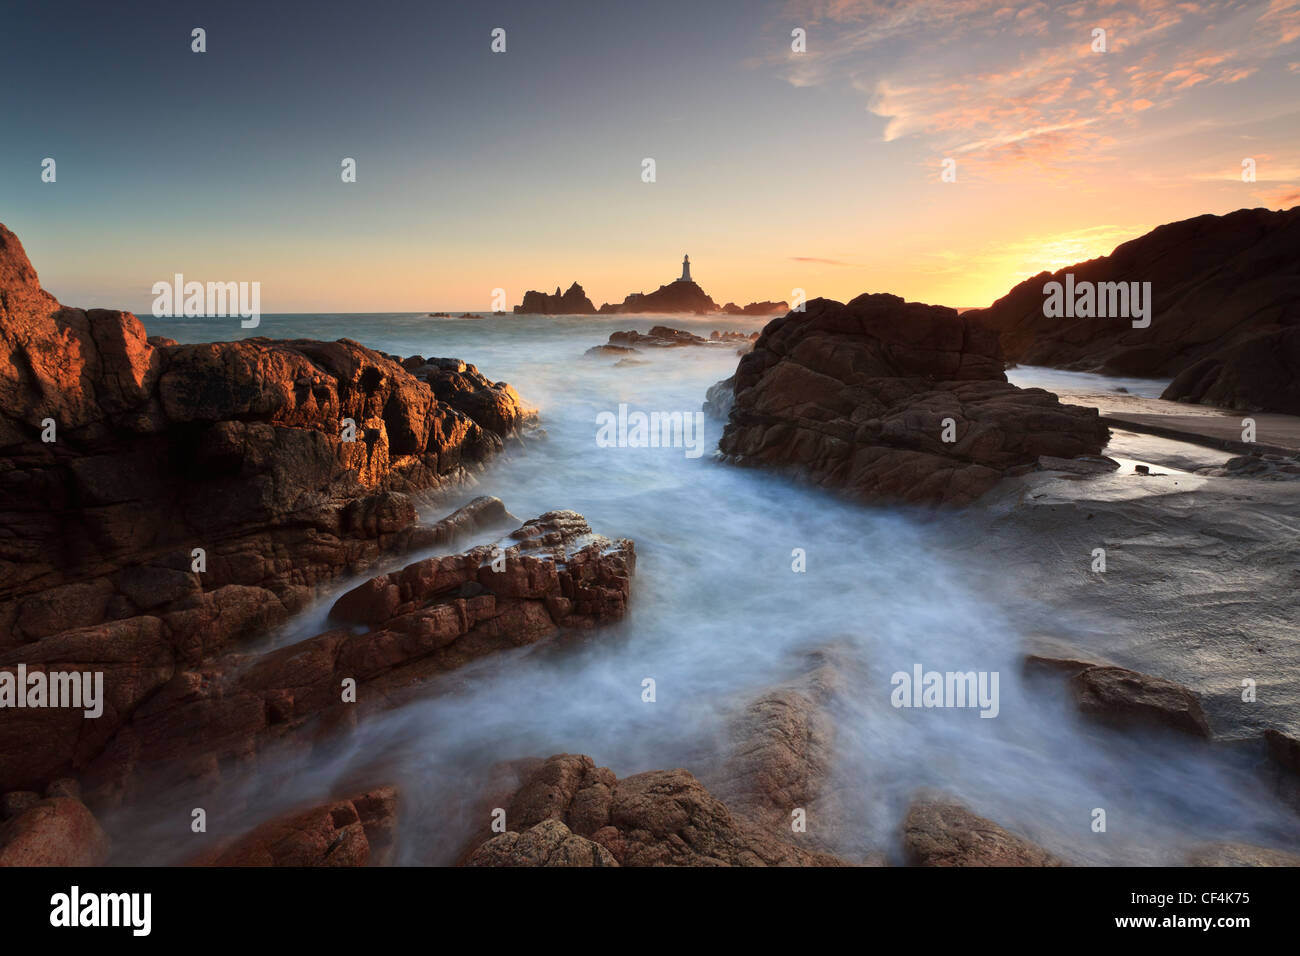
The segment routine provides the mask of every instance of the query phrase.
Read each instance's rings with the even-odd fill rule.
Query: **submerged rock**
[[[976,815],[955,802],[926,798],[915,801],[907,813],[903,826],[903,846],[906,863],[913,866],[978,867],[1054,867],[1063,865],[1061,861],[1040,847],[1007,831],[996,823]]]
[[[206,851],[190,861],[188,865],[228,867],[356,867],[389,865],[393,860],[397,807],[397,790],[387,785],[353,797],[327,803],[305,810],[291,811],[263,824],[232,843]]]
[[[1020,389],[1006,382],[995,336],[972,327],[952,309],[906,302],[893,295],[862,295],[846,305],[821,298],[768,324],[751,352],[742,357],[735,376],[734,403],[719,449],[733,463],[790,469],[820,485],[845,490],[863,500],[963,505],[974,501],[1006,475],[1035,467],[1041,455],[1064,458],[1098,454],[1109,436],[1096,410],[1061,404],[1053,394],[1039,389]]]
[[[833,653],[817,652],[808,657],[808,671],[763,693],[746,704],[730,722],[728,736],[736,742],[713,789],[734,813],[762,827],[765,831],[783,839],[792,839],[792,812],[803,810],[808,844],[822,847],[830,845],[830,834],[840,824],[828,792],[835,728],[827,708],[841,681],[840,662]]]
[[[1207,738],[1211,736],[1209,725],[1196,695],[1186,687],[1164,679],[1114,666],[1087,667],[1070,679],[1070,685],[1076,704],[1086,714],[1105,721],[1126,724],[1147,724],[1163,726]]]

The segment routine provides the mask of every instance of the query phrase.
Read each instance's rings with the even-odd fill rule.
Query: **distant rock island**
[[[515,314],[551,315],[570,314],[692,314],[701,315],[720,314],[755,316],[783,314],[790,310],[787,302],[754,302],[742,307],[730,302],[721,307],[691,278],[689,256],[684,256],[680,277],[650,293],[632,292],[620,303],[605,303],[597,310],[576,282],[562,295],[558,286],[554,295],[532,290],[526,292],[522,304],[514,308]]]
[[[562,295],[558,285],[554,295],[549,295],[543,292],[531,290],[525,293],[522,304],[514,307],[514,314],[567,315],[578,315],[595,314],[597,310],[580,285],[575,281]]]
[[[774,302],[769,300],[761,302],[753,302],[743,307],[738,306],[734,303],[727,303],[722,307],[721,312],[730,315],[760,316],[785,314],[790,311],[789,303],[785,301]]]

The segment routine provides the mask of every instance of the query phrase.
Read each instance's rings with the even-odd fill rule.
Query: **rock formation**
[[[660,314],[685,313],[703,315],[718,312],[718,307],[697,283],[690,281],[677,281],[661,286],[650,294],[635,293],[629,294],[621,304],[603,304],[598,311],[602,314],[639,313]]]
[[[93,720],[70,708],[6,709],[0,724],[0,791],[35,786],[94,759],[147,698],[155,707],[245,636],[264,631],[307,604],[318,585],[371,566],[386,554],[443,542],[450,529],[418,524],[412,492],[451,490],[498,452],[531,414],[511,388],[452,358],[406,363],[351,342],[243,340],[190,346],[147,336],[131,313],[63,307],[42,288],[16,236],[0,226],[0,612],[0,670],[103,672],[104,714]]]
[[[347,799],[332,801],[310,809],[293,811],[281,815],[228,844],[210,849],[190,861],[189,865],[231,867],[356,867],[389,865],[393,860],[397,805],[397,791],[388,785]]]
[[[1006,382],[996,336],[968,323],[952,309],[905,302],[894,295],[862,295],[846,305],[821,298],[768,324],[750,352],[742,357],[735,375],[733,407],[719,449],[733,463],[791,469],[820,485],[846,491],[866,501],[966,504],[976,499],[1007,474],[1034,468],[1040,455],[1064,458],[1098,454],[1109,436],[1096,410],[1061,404],[1053,394],[1039,389],[1020,389]]]
[[[1206,738],[1211,736],[1209,725],[1197,697],[1190,690],[1174,682],[1114,666],[1095,666],[1086,668],[1071,678],[1070,685],[1076,703],[1083,712],[1101,720],[1113,723],[1159,725]]]
[[[1176,377],[1163,396],[1167,399],[1216,404],[1236,409],[1300,413],[1300,256],[1300,206],[1287,210],[1243,209],[1224,216],[1205,215],[1161,226],[1116,248],[1111,254],[1025,280],[988,308],[962,313],[969,321],[998,334],[1005,357],[1012,362],[1120,375]],[[1052,318],[1044,315],[1044,284],[1063,280],[1068,272],[1078,282],[1149,282],[1153,299],[1150,326],[1136,329],[1126,318]]]
[[[619,619],[625,614],[635,560],[632,541],[613,541],[593,533],[579,514],[554,511],[528,522],[500,542],[450,556],[429,558],[360,585],[337,600],[332,614],[338,621],[368,628],[362,632],[341,628],[258,655],[232,654],[200,666],[158,670],[150,697],[94,722],[94,734],[50,733],[48,753],[6,749],[1,780],[22,780],[68,768],[79,775],[101,805],[130,801],[159,787],[187,782],[205,786],[220,780],[230,769],[248,765],[272,744],[287,739],[308,740],[346,728],[372,711],[393,706],[418,693],[421,681],[497,650],[529,644],[565,630],[587,629]],[[355,703],[344,701],[341,689],[348,678],[356,683]]]
[[[6,794],[6,812],[0,816],[0,867],[15,866],[101,866],[107,861],[111,842],[94,817],[74,793],[55,793],[52,787],[43,801],[37,794]],[[30,796],[30,800],[13,798]]]
[[[1007,831],[995,823],[978,816],[946,796],[938,795],[916,799],[910,808],[903,823],[904,858],[911,866],[982,867],[1050,867],[1062,865],[1060,860],[1036,845]]]
[[[684,769],[653,771],[617,779],[609,769],[597,767],[590,757],[564,754],[550,757],[518,790],[506,811],[507,832],[486,840],[468,856],[468,865],[551,865],[692,866],[803,866],[844,865],[836,857],[804,849],[766,834],[753,825],[738,818]]]
[[[580,315],[595,314],[597,310],[580,285],[576,281],[562,295],[558,285],[554,295],[549,295],[543,292],[530,290],[525,293],[522,304],[515,306],[513,310],[515,314],[560,315]]]

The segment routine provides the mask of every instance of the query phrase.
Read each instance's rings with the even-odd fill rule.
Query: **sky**
[[[689,252],[694,279],[719,303],[880,292],[958,307],[985,306],[1026,277],[1101,254],[1163,222],[1246,207],[1288,208],[1300,202],[1300,0],[1088,0],[1068,3],[900,2],[877,0],[496,2],[74,2],[7,0],[0,50],[10,81],[0,107],[0,219],[20,237],[45,287],[66,304],[149,312],[153,284],[181,272],[187,280],[260,282],[263,313],[487,310],[499,288],[511,307],[528,291],[580,283],[597,306],[672,280]],[[194,27],[206,30],[206,53],[192,51]],[[356,160],[356,182],[342,182],[343,159]],[[44,159],[55,159],[55,182],[41,181]],[[505,52],[492,52],[494,29],[505,29]],[[643,182],[643,159],[655,160],[655,182]],[[1243,181],[1242,160],[1254,160],[1254,182]]]

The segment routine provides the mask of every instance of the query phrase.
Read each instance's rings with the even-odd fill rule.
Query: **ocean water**
[[[647,316],[443,319],[409,315],[265,316],[258,330],[242,331],[235,320],[145,320],[150,333],[192,342],[251,336],[349,338],[389,353],[462,358],[494,380],[508,380],[539,412],[547,438],[510,452],[427,517],[433,520],[479,494],[497,495],[522,520],[559,508],[579,510],[599,534],[634,539],[638,557],[630,614],[616,626],[488,657],[429,684],[422,698],[370,721],[336,747],[284,754],[273,772],[230,784],[209,799],[209,832],[236,831],[292,803],[316,800],[352,784],[398,783],[402,791],[402,864],[445,863],[455,858],[497,762],[582,752],[620,774],[684,766],[708,782],[730,747],[727,720],[753,695],[802,671],[807,653],[830,648],[842,667],[842,685],[829,705],[836,728],[833,781],[838,811],[809,817],[809,830],[852,860],[880,850],[897,860],[899,824],[909,798],[921,787],[941,787],[981,813],[1076,863],[1174,863],[1196,842],[1233,838],[1280,846],[1297,845],[1296,817],[1271,799],[1254,775],[1255,754],[1224,751],[1168,734],[1112,732],[1081,721],[1058,678],[1026,678],[1021,665],[1028,635],[1068,631],[1070,622],[1016,590],[1015,568],[988,567],[964,518],[854,505],[776,475],[724,465],[712,457],[722,425],[706,419],[706,454],[692,459],[680,448],[601,448],[596,442],[597,416],[626,404],[632,410],[694,413],[709,385],[731,374],[738,359],[733,349],[674,349],[640,355],[645,364],[616,368],[615,359],[583,357],[614,330],[668,324],[707,335],[711,329],[758,330],[762,320]],[[924,670],[996,672],[1000,688],[997,717],[983,719],[974,708],[898,708],[891,705],[892,674]],[[191,854],[187,813],[150,809],[110,821],[117,837],[133,842],[132,862],[171,862]],[[331,602],[355,581],[340,582],[276,638],[284,644],[319,632]],[[1106,832],[1091,827],[1097,808],[1107,811]],[[806,554],[806,572],[791,569],[795,548]],[[641,699],[644,679],[655,681],[656,701]],[[1074,375],[1083,387],[1109,381]]]

